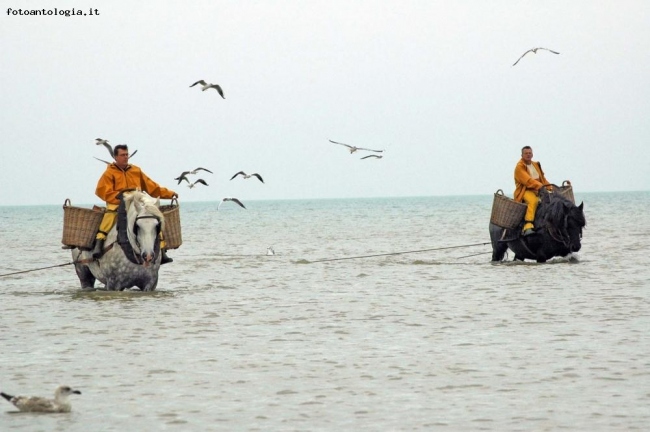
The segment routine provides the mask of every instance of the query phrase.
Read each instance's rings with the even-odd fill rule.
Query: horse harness
[[[128,238],[127,231],[127,220],[126,209],[123,201],[121,200],[117,211],[118,215],[117,226],[117,240],[102,250],[100,258],[112,248],[116,242],[120,245],[125,255],[129,261],[135,264],[141,265],[145,262],[140,255],[135,252]],[[137,221],[140,219],[155,219],[159,222],[157,226],[157,233],[159,234],[161,227],[159,217],[154,215],[144,215],[135,217],[134,227],[135,240],[139,247],[140,245],[137,235],[138,228]],[[93,257],[81,260],[75,259],[74,264],[87,264],[98,260]],[[160,239],[157,235],[155,243],[155,250],[157,254],[160,249]],[[80,252],[77,258],[81,255],[81,250]]]

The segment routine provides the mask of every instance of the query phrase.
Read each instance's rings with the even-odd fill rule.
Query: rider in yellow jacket
[[[514,200],[518,202],[525,202],[527,205],[527,210],[525,214],[525,223],[523,227],[523,232],[524,236],[534,234],[534,220],[535,214],[539,201],[538,193],[541,188],[549,184],[541,168],[541,164],[532,160],[533,156],[533,149],[529,146],[522,147],[521,158],[514,169],[514,179],[515,183]]]
[[[130,189],[140,189],[155,198],[169,199],[178,197],[177,193],[161,186],[152,180],[138,167],[128,163],[129,154],[127,145],[118,145],[114,147],[115,162],[108,165],[105,171],[98,181],[95,193],[98,197],[106,202],[106,211],[100,224],[99,230],[97,234],[93,252],[93,256],[98,257],[102,254],[105,239],[107,234],[116,222],[117,216],[117,209],[120,202],[117,197],[122,191]],[[161,231],[161,264],[174,261],[166,255],[165,244]]]

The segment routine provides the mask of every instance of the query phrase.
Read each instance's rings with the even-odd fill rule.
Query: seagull
[[[188,186],[190,189],[196,187],[194,186],[198,183],[208,186],[207,182],[206,182],[202,179],[197,179],[195,182],[191,183],[187,179],[185,176],[184,179],[188,182]]]
[[[113,147],[107,142],[109,141],[104,139],[98,138],[96,138],[96,145],[104,145],[107,149],[112,159],[113,158],[114,160],[114,154]]]
[[[0,395],[15,406],[22,412],[62,413],[69,412],[71,411],[71,405],[67,397],[72,394],[81,394],[80,391],[71,389],[69,386],[59,386],[55,391],[53,400],[41,397],[12,396],[0,391]]]
[[[205,91],[211,88],[215,88],[224,100],[225,98],[222,88],[217,84],[206,83],[204,80],[199,80],[189,87],[193,87],[198,84],[201,84],[202,88],[202,91]]]
[[[183,171],[179,176],[179,177],[174,178],[174,180],[178,180],[178,184],[180,184],[182,180],[187,180],[189,184],[190,183],[186,176],[189,174],[197,174],[199,170],[203,170],[212,174],[213,172],[205,168],[199,167],[191,171]]]
[[[241,175],[245,178],[243,179],[247,179],[253,176],[257,177],[263,184],[264,182],[264,181],[261,176],[257,173],[254,173],[249,175],[242,171],[239,171],[239,172],[232,176],[230,180],[231,180],[238,176],[239,175]]]
[[[191,174],[197,174],[198,172],[198,171],[202,170],[212,174],[213,172],[205,168],[199,167],[189,172]]]
[[[272,246],[268,246],[270,247],[267,247],[267,251],[266,255],[275,255],[274,248],[273,250]]]
[[[349,148],[350,153],[353,153],[359,150],[362,150],[375,152],[380,153],[385,151],[383,150],[375,150],[366,148],[362,148],[342,143],[337,142],[332,140],[328,140],[332,143],[345,146]]]
[[[109,165],[112,163],[105,160],[95,157],[93,157],[99,161],[103,162],[108,165]]]
[[[514,66],[527,54],[531,52],[534,52],[532,53],[536,54],[537,50],[545,50],[555,54],[560,54],[560,53],[546,48],[538,47],[539,48],[534,48],[527,51],[523,54],[521,56],[512,66]]]
[[[359,159],[375,158],[380,159],[384,157],[381,155],[369,155],[367,156],[366,156]]]
[[[220,206],[226,201],[232,201],[234,202],[243,208],[246,209],[246,208],[243,203],[241,203],[237,198],[233,198],[228,197],[224,198],[223,198],[219,205],[217,210],[219,210]]]
[[[178,183],[176,184],[180,184],[182,180],[186,180],[189,184],[189,181],[186,176],[186,175],[191,173],[191,171],[183,171],[179,176],[179,177],[174,178],[174,180],[178,180]]]
[[[114,160],[114,150],[112,146],[107,142],[109,141],[104,139],[98,138],[96,138],[96,145],[104,145],[107,149],[112,159]],[[134,152],[129,155],[129,157],[132,157],[136,154],[138,150],[135,150]]]

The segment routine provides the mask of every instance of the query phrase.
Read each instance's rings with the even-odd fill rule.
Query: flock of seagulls
[[[68,386],[60,386],[55,390],[54,399],[50,399],[42,397],[13,396],[0,391],[0,395],[11,403],[22,412],[55,413],[66,413],[71,411],[71,405],[67,397],[73,394],[81,394],[81,392]]]
[[[213,173],[208,169],[200,167],[193,170],[182,172],[178,177],[174,178],[179,184],[183,181],[187,182],[190,189],[194,188],[198,184],[209,186],[205,180],[200,178],[193,182],[188,179],[187,175],[194,175],[201,171],[205,171],[211,174]],[[200,85],[202,91],[206,91],[210,89],[215,89],[224,100],[225,96],[222,88],[219,84],[209,83],[204,80],[199,80],[189,86],[191,88]],[[360,147],[332,140],[329,140],[330,143],[346,147],[351,155],[360,151],[364,151],[376,153],[384,153],[384,149],[380,150]],[[517,65],[527,54],[531,53],[536,54],[538,50],[543,50],[558,55],[559,52],[543,47],[536,47],[528,50],[522,54],[512,66]],[[232,180],[239,176],[248,179],[255,176],[261,183],[265,183],[262,177],[259,173],[248,174],[243,171],[239,171],[229,179]],[[114,159],[113,152],[113,148],[106,139],[96,138],[96,145],[103,145],[108,151],[112,159]],[[234,202],[244,209],[246,208],[243,203],[236,198],[228,197],[222,199],[217,209],[226,201],[230,201]],[[384,155],[378,154],[370,154],[360,158],[361,160],[370,159],[382,159]],[[108,164],[112,163],[96,157],[94,158]],[[130,155],[130,157],[134,156],[137,152],[137,150]]]

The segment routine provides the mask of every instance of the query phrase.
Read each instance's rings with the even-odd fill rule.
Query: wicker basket
[[[562,187],[556,187],[557,190],[559,194],[571,201],[571,202],[575,204],[575,200],[571,183],[567,180],[566,180],[562,183]]]
[[[494,195],[493,205],[490,222],[503,228],[516,229],[523,219],[527,208],[527,204],[517,202],[510,198],[506,197],[500,188]]]
[[[64,214],[64,222],[62,239],[62,243],[67,246],[71,246],[89,250],[93,245],[97,233],[104,214],[103,210],[90,209],[75,207],[71,206],[70,199],[66,199],[63,206]]]
[[[164,216],[165,220],[165,225],[163,235],[167,249],[176,249],[181,246],[182,241],[179,205],[177,200],[173,198],[170,205],[161,205],[160,209]]]

